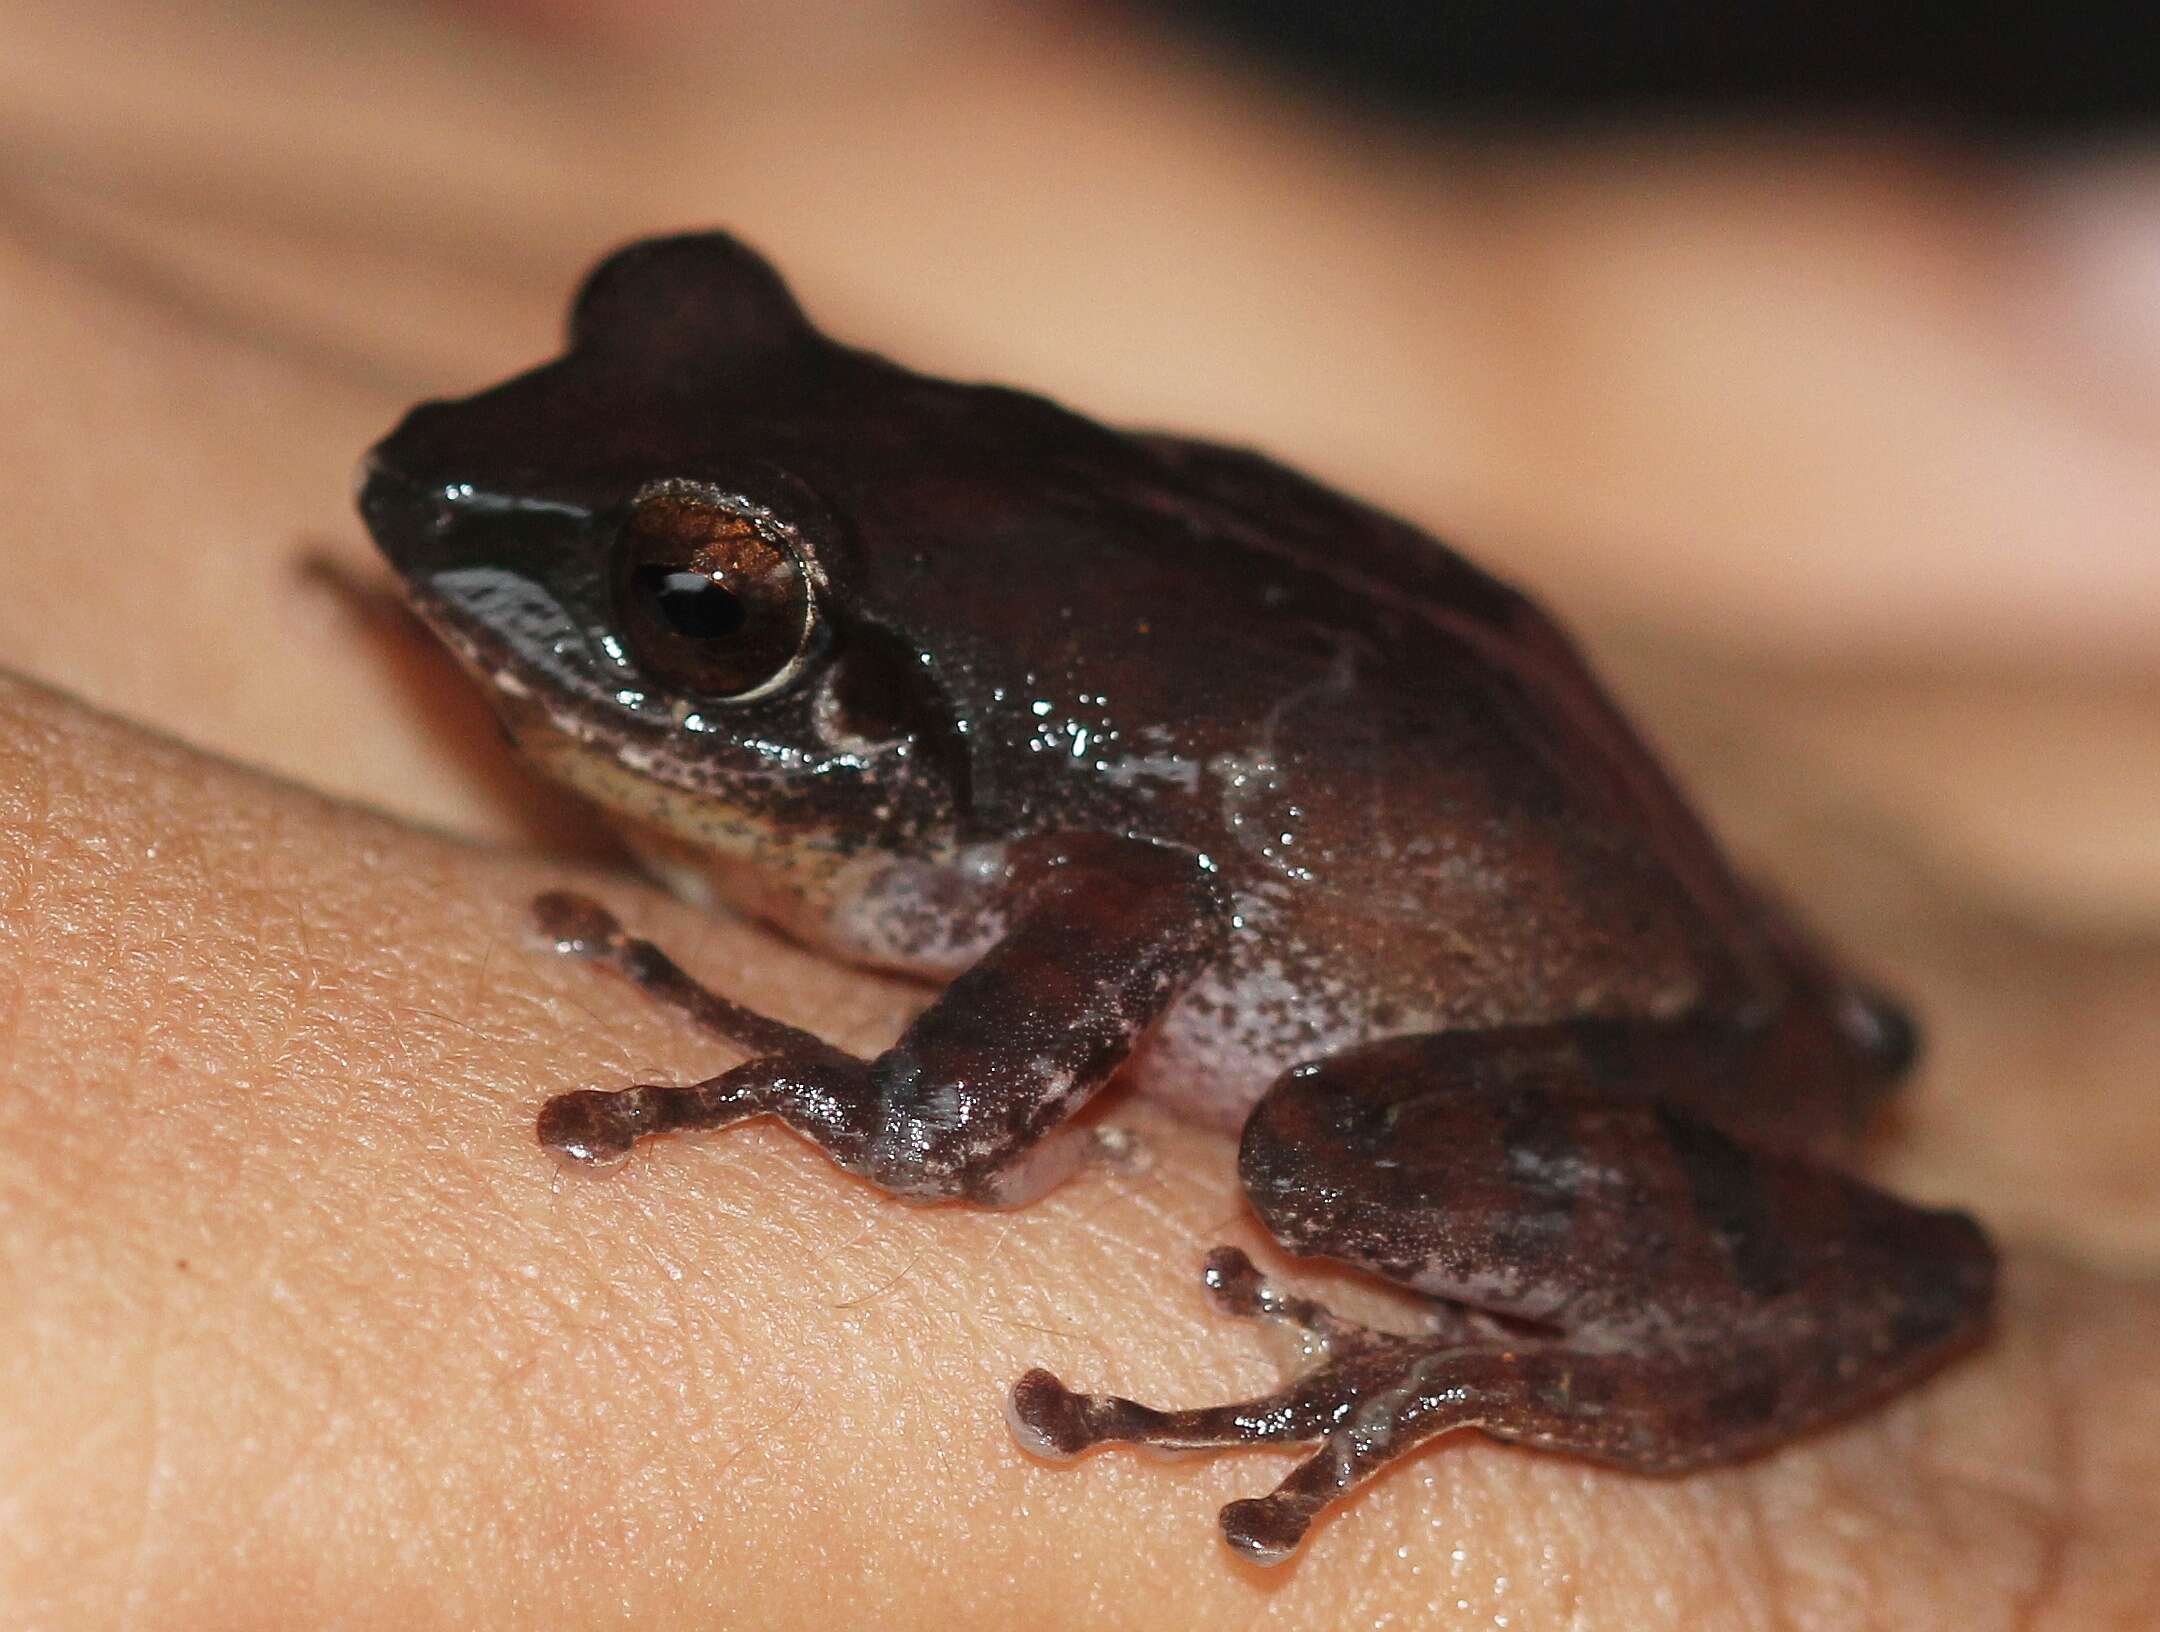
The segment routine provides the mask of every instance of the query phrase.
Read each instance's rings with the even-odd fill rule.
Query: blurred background
[[[1879,8],[1256,3],[1058,4],[467,0],[420,4],[0,0],[0,458],[19,538],[15,594],[0,597],[0,659],[195,742],[461,832],[572,845],[500,763],[485,729],[449,730],[422,682],[385,683],[385,637],[308,580],[308,558],[377,576],[344,495],[353,458],[414,398],[470,389],[547,353],[579,272],[623,238],[711,222],[761,245],[828,330],[932,371],[1024,383],[1098,415],[1248,442],[1410,517],[1537,593],[1575,627],[1742,853],[1920,1004],[1936,1047],[1881,1156],[1892,1181],[2091,1257],[2148,1264],[2160,1255],[2160,522],[2160,156],[2137,36],[2079,7],[1948,14],[1890,29]]]

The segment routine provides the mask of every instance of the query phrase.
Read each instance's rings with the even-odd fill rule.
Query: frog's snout
[[[383,551],[402,565],[409,562],[413,554],[446,532],[453,521],[451,497],[441,485],[417,483],[384,459],[378,449],[364,456],[355,474],[355,503],[369,531]]]

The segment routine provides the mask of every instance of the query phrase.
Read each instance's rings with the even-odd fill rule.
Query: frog
[[[475,679],[530,764],[604,811],[660,879],[847,963],[916,977],[930,995],[892,1046],[865,1058],[714,992],[587,895],[551,890],[532,905],[542,939],[680,1014],[743,1057],[699,1082],[564,1087],[538,1110],[536,1140],[574,1166],[609,1168],[646,1140],[772,1119],[885,1193],[909,1202],[1021,1207],[1087,1167],[1131,1172],[1132,1139],[1077,1112],[1113,1082],[1233,1138],[1244,1201],[1284,1254],[1348,1265],[1412,1298],[1419,1313],[1382,1330],[1276,1283],[1234,1247],[1205,1254],[1201,1280],[1219,1308],[1293,1338],[1299,1359],[1279,1388],[1225,1403],[1159,1408],[1027,1370],[1002,1403],[1020,1448],[1051,1461],[1115,1443],[1178,1452],[1267,1444],[1307,1449],[1277,1488],[1220,1510],[1226,1542],[1258,1564],[1290,1558],[1319,1518],[1423,1444],[1459,1430],[1640,1474],[1676,1475],[1753,1456],[1882,1404],[1977,1344],[1991,1320],[1997,1256],[1973,1217],[1905,1202],[1844,1170],[1856,1133],[1917,1057],[1914,1022],[1736,867],[1559,624],[1528,597],[1426,533],[1250,450],[1160,432],[1116,430],[1027,391],[938,379],[825,336],[764,258],[724,232],[639,241],[602,261],[575,298],[561,355],[473,396],[420,403],[364,459],[358,507],[411,605]]]

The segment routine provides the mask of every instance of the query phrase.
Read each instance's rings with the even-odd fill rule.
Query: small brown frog
[[[1205,1280],[1225,1309],[1303,1327],[1314,1363],[1276,1393],[1207,1409],[1159,1410],[1026,1374],[1008,1404],[1021,1443],[1051,1457],[1113,1439],[1180,1447],[1318,1441],[1274,1494],[1225,1507],[1223,1531],[1250,1558],[1286,1557],[1320,1511],[1425,1439],[1460,1427],[1633,1470],[1676,1472],[1747,1455],[1902,1389],[1977,1338],[1989,1313],[1996,1260],[1968,1216],[1913,1208],[1822,1161],[1912,1061],[1913,1028],[1741,881],[1557,627],[1528,601],[1424,535],[1249,452],[1102,427],[1031,394],[930,379],[821,337],[761,259],[717,233],[639,243],[601,265],[577,300],[565,356],[473,398],[419,406],[370,455],[360,506],[418,609],[485,685],[517,745],[545,770],[617,815],[655,867],[845,959],[949,982],[891,1049],[864,1060],[709,993],[583,898],[545,896],[538,914],[561,949],[598,959],[751,1055],[705,1082],[564,1092],[539,1113],[540,1143],[595,1166],[622,1160],[638,1138],[776,1116],[850,1171],[905,1199],[1017,1206],[1062,1180],[1101,1142],[1066,1123],[1113,1076],[1241,1136],[1238,1169],[1257,1217],[1289,1251],[1346,1260],[1431,1299],[1425,1331],[1379,1333],[1268,1286],[1236,1251],[1211,1254]]]

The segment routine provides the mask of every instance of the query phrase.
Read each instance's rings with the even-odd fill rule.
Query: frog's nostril
[[[1904,1076],[1918,1060],[1921,1045],[1919,1029],[1906,1008],[1880,992],[1857,986],[1847,993],[1839,1011],[1839,1021],[1848,1040],[1867,1062],[1888,1081]]]
[[[371,453],[362,460],[355,474],[355,499],[358,510],[377,543],[394,557],[441,533],[451,514],[450,496],[442,485],[417,483],[386,462],[379,453]]]

